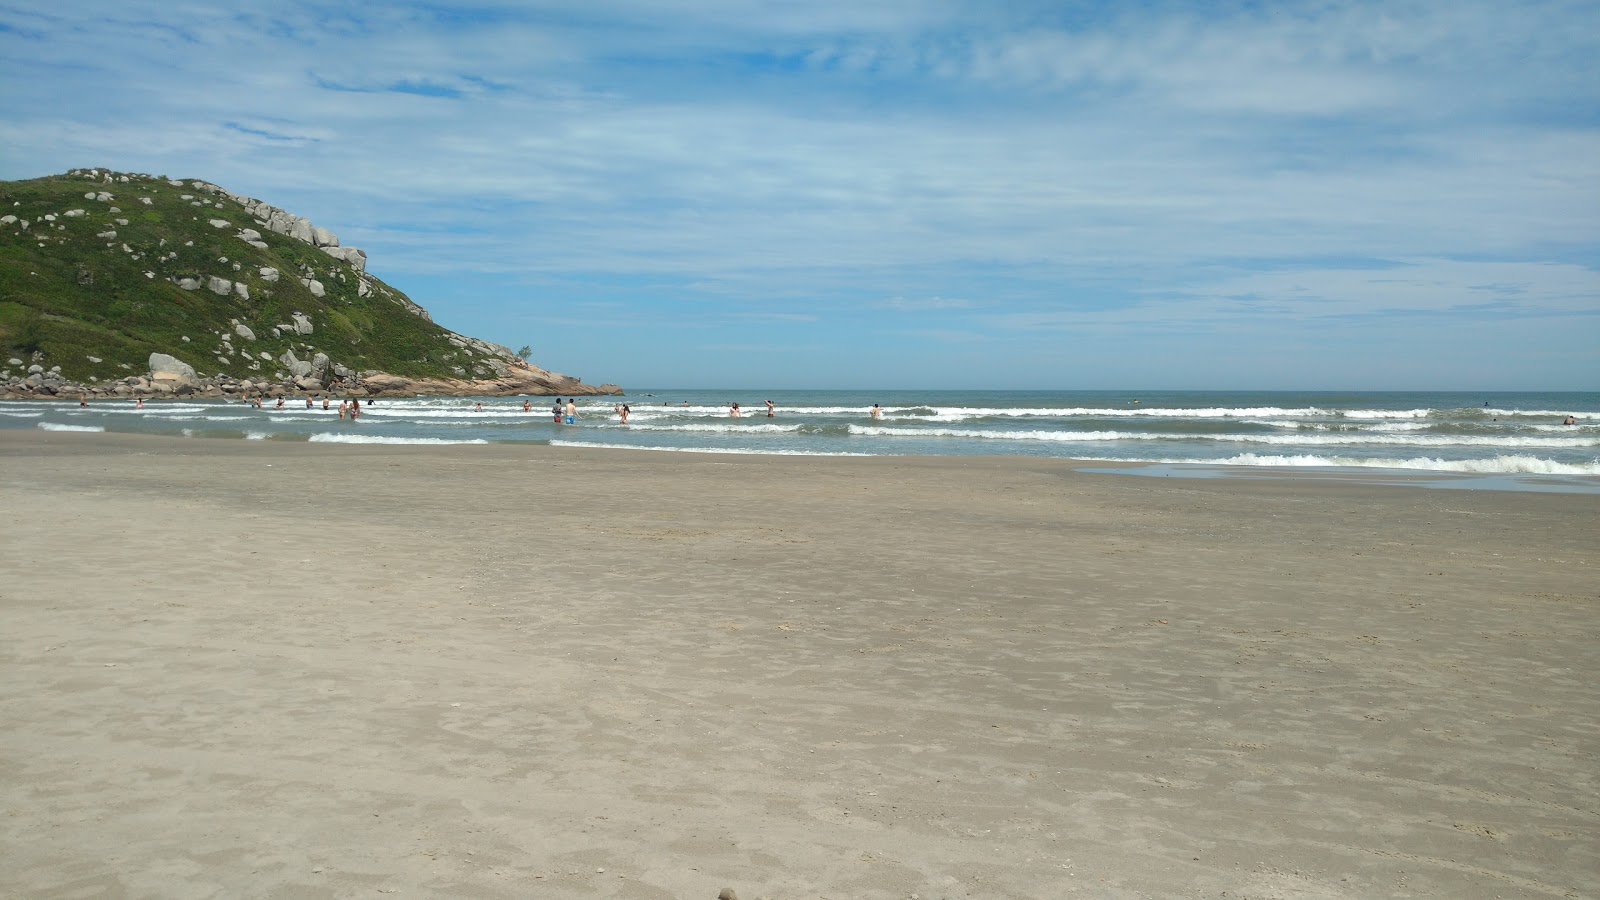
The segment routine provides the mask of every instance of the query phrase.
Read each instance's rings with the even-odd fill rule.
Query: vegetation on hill
[[[0,353],[47,367],[59,366],[63,376],[84,384],[146,371],[151,352],[171,354],[205,376],[283,380],[292,375],[282,358],[306,360],[321,352],[338,367],[358,372],[380,371],[415,378],[476,378],[493,376],[518,357],[506,348],[457,335],[435,324],[407,296],[361,270],[364,259],[353,264],[300,237],[273,231],[259,215],[268,207],[205,182],[91,169],[26,181],[0,182]],[[311,329],[295,328],[297,314]]]

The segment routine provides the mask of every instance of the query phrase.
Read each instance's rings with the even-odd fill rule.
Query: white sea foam
[[[1395,433],[1413,432],[1425,430],[1433,426],[1427,423],[1411,422],[1395,422],[1389,421],[1370,425],[1362,426],[1367,430],[1378,432]]]
[[[155,417],[175,417],[181,415],[195,415],[207,411],[208,407],[194,404],[180,404],[151,402],[141,409],[131,401],[115,401],[92,404],[86,411],[95,415],[133,415]]]
[[[1325,413],[1339,416],[1348,419],[1419,419],[1428,418],[1435,414],[1435,410],[1423,408],[1407,410],[1345,410],[1341,412]]]
[[[265,432],[254,431],[250,431],[245,433],[245,439],[250,440],[266,440],[270,438],[270,434]]]
[[[549,420],[549,409],[536,407],[531,411],[524,411],[519,407],[493,407],[480,410],[455,408],[451,409],[434,409],[410,407],[384,406],[361,407],[362,417],[412,419],[472,420],[490,420],[495,419],[525,421]]]
[[[629,427],[640,431],[659,431],[694,432],[736,434],[765,434],[798,432],[801,425],[756,424],[688,423],[681,424],[663,425],[643,423],[630,423]]]
[[[1347,467],[1419,470],[1481,474],[1523,474],[1600,476],[1600,460],[1577,464],[1560,463],[1523,455],[1502,455],[1487,459],[1451,460],[1424,457],[1401,459],[1367,459],[1310,455],[1282,456],[1266,456],[1247,453],[1223,459],[1166,459],[1157,462],[1243,466],[1340,468]]]
[[[96,433],[105,431],[104,426],[88,426],[63,424],[48,422],[41,422],[36,424],[39,429],[55,432],[83,432]]]
[[[1167,436],[1176,439],[1201,439],[1214,442],[1253,443],[1284,446],[1398,446],[1424,447],[1490,447],[1556,449],[1579,449],[1587,447],[1600,447],[1600,436],[1566,438],[1466,435],[1400,435],[1336,432],[1332,433],[1302,434]]]
[[[656,446],[641,446],[613,443],[554,439],[548,442],[552,446],[601,449],[631,450],[740,455],[818,456],[825,457],[867,457],[879,455],[867,453],[810,451],[798,450],[738,448],[711,448]]]
[[[454,439],[397,437],[370,435],[320,433],[311,435],[309,439],[312,442],[321,442],[355,444],[418,445],[444,445],[467,444],[483,445],[489,443],[484,439]]]
[[[861,436],[923,438],[934,437],[965,438],[1054,442],[1081,442],[1129,440],[1154,440],[1165,439],[1171,436],[1149,433],[1110,431],[1083,432],[1079,431],[1015,431],[987,429],[927,428],[883,426],[870,426],[851,424],[847,427],[850,434]]]
[[[1524,410],[1510,409],[1484,408],[1473,411],[1499,419],[1517,419],[1526,418],[1553,419],[1558,422],[1569,415],[1581,421],[1586,419],[1593,422],[1600,422],[1600,413],[1590,412],[1575,412],[1552,410]]]
[[[22,412],[0,411],[0,416],[4,416],[16,418],[37,418],[42,415],[42,411]]]
[[[1214,419],[1323,417],[1336,416],[1339,412],[1310,407],[1298,408],[1258,407],[1229,408],[1225,407],[1183,408],[1153,407],[1054,407],[1032,408],[942,407],[925,407],[933,410],[933,415],[912,415],[892,409],[886,411],[885,416],[928,419],[940,421],[961,421],[978,418],[1067,418],[1080,417],[1112,418],[1121,417],[1195,418]],[[863,410],[852,407],[837,410],[860,415]]]
[[[1321,432],[1305,434],[1209,434],[1112,431],[1044,431],[866,426],[852,424],[847,427],[850,434],[862,436],[920,438],[955,438],[1069,443],[1123,441],[1170,441],[1192,443],[1231,443],[1315,447],[1354,446],[1455,447],[1473,446],[1540,449],[1578,449],[1600,446],[1600,436],[1556,438],[1507,436],[1395,435],[1349,432]]]

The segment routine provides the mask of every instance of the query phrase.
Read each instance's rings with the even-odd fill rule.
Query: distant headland
[[[318,394],[361,396],[621,395],[616,384],[586,385],[580,379],[533,366],[522,352],[442,328],[413,300],[366,271],[367,254],[303,218],[205,181],[95,169],[74,169],[63,175],[0,183],[0,398],[146,397],[216,398]]]

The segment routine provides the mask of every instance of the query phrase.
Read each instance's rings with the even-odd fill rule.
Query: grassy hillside
[[[273,232],[257,216],[262,208],[204,182],[94,170],[75,170],[65,175],[0,184],[0,355],[60,368],[66,378],[85,383],[147,371],[150,352],[168,353],[190,364],[202,375],[226,374],[238,378],[275,378],[285,373],[280,358],[291,349],[303,361],[319,351],[347,369],[420,377],[473,378],[491,375],[512,357],[505,348],[462,338],[435,324],[402,293],[300,238]],[[312,324],[310,335],[292,327],[297,313]],[[319,281],[324,295],[318,298],[304,279]],[[238,335],[235,322],[254,333],[254,341]],[[276,269],[275,282],[262,269]]]

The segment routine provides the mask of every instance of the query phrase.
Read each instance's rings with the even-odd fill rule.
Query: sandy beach
[[[14,431],[0,434],[0,896],[34,898],[523,897],[752,898],[1351,897],[1600,897],[1600,496],[1419,489],[1336,479],[1175,479],[1089,474],[1047,459],[745,457],[522,446],[396,447]]]

